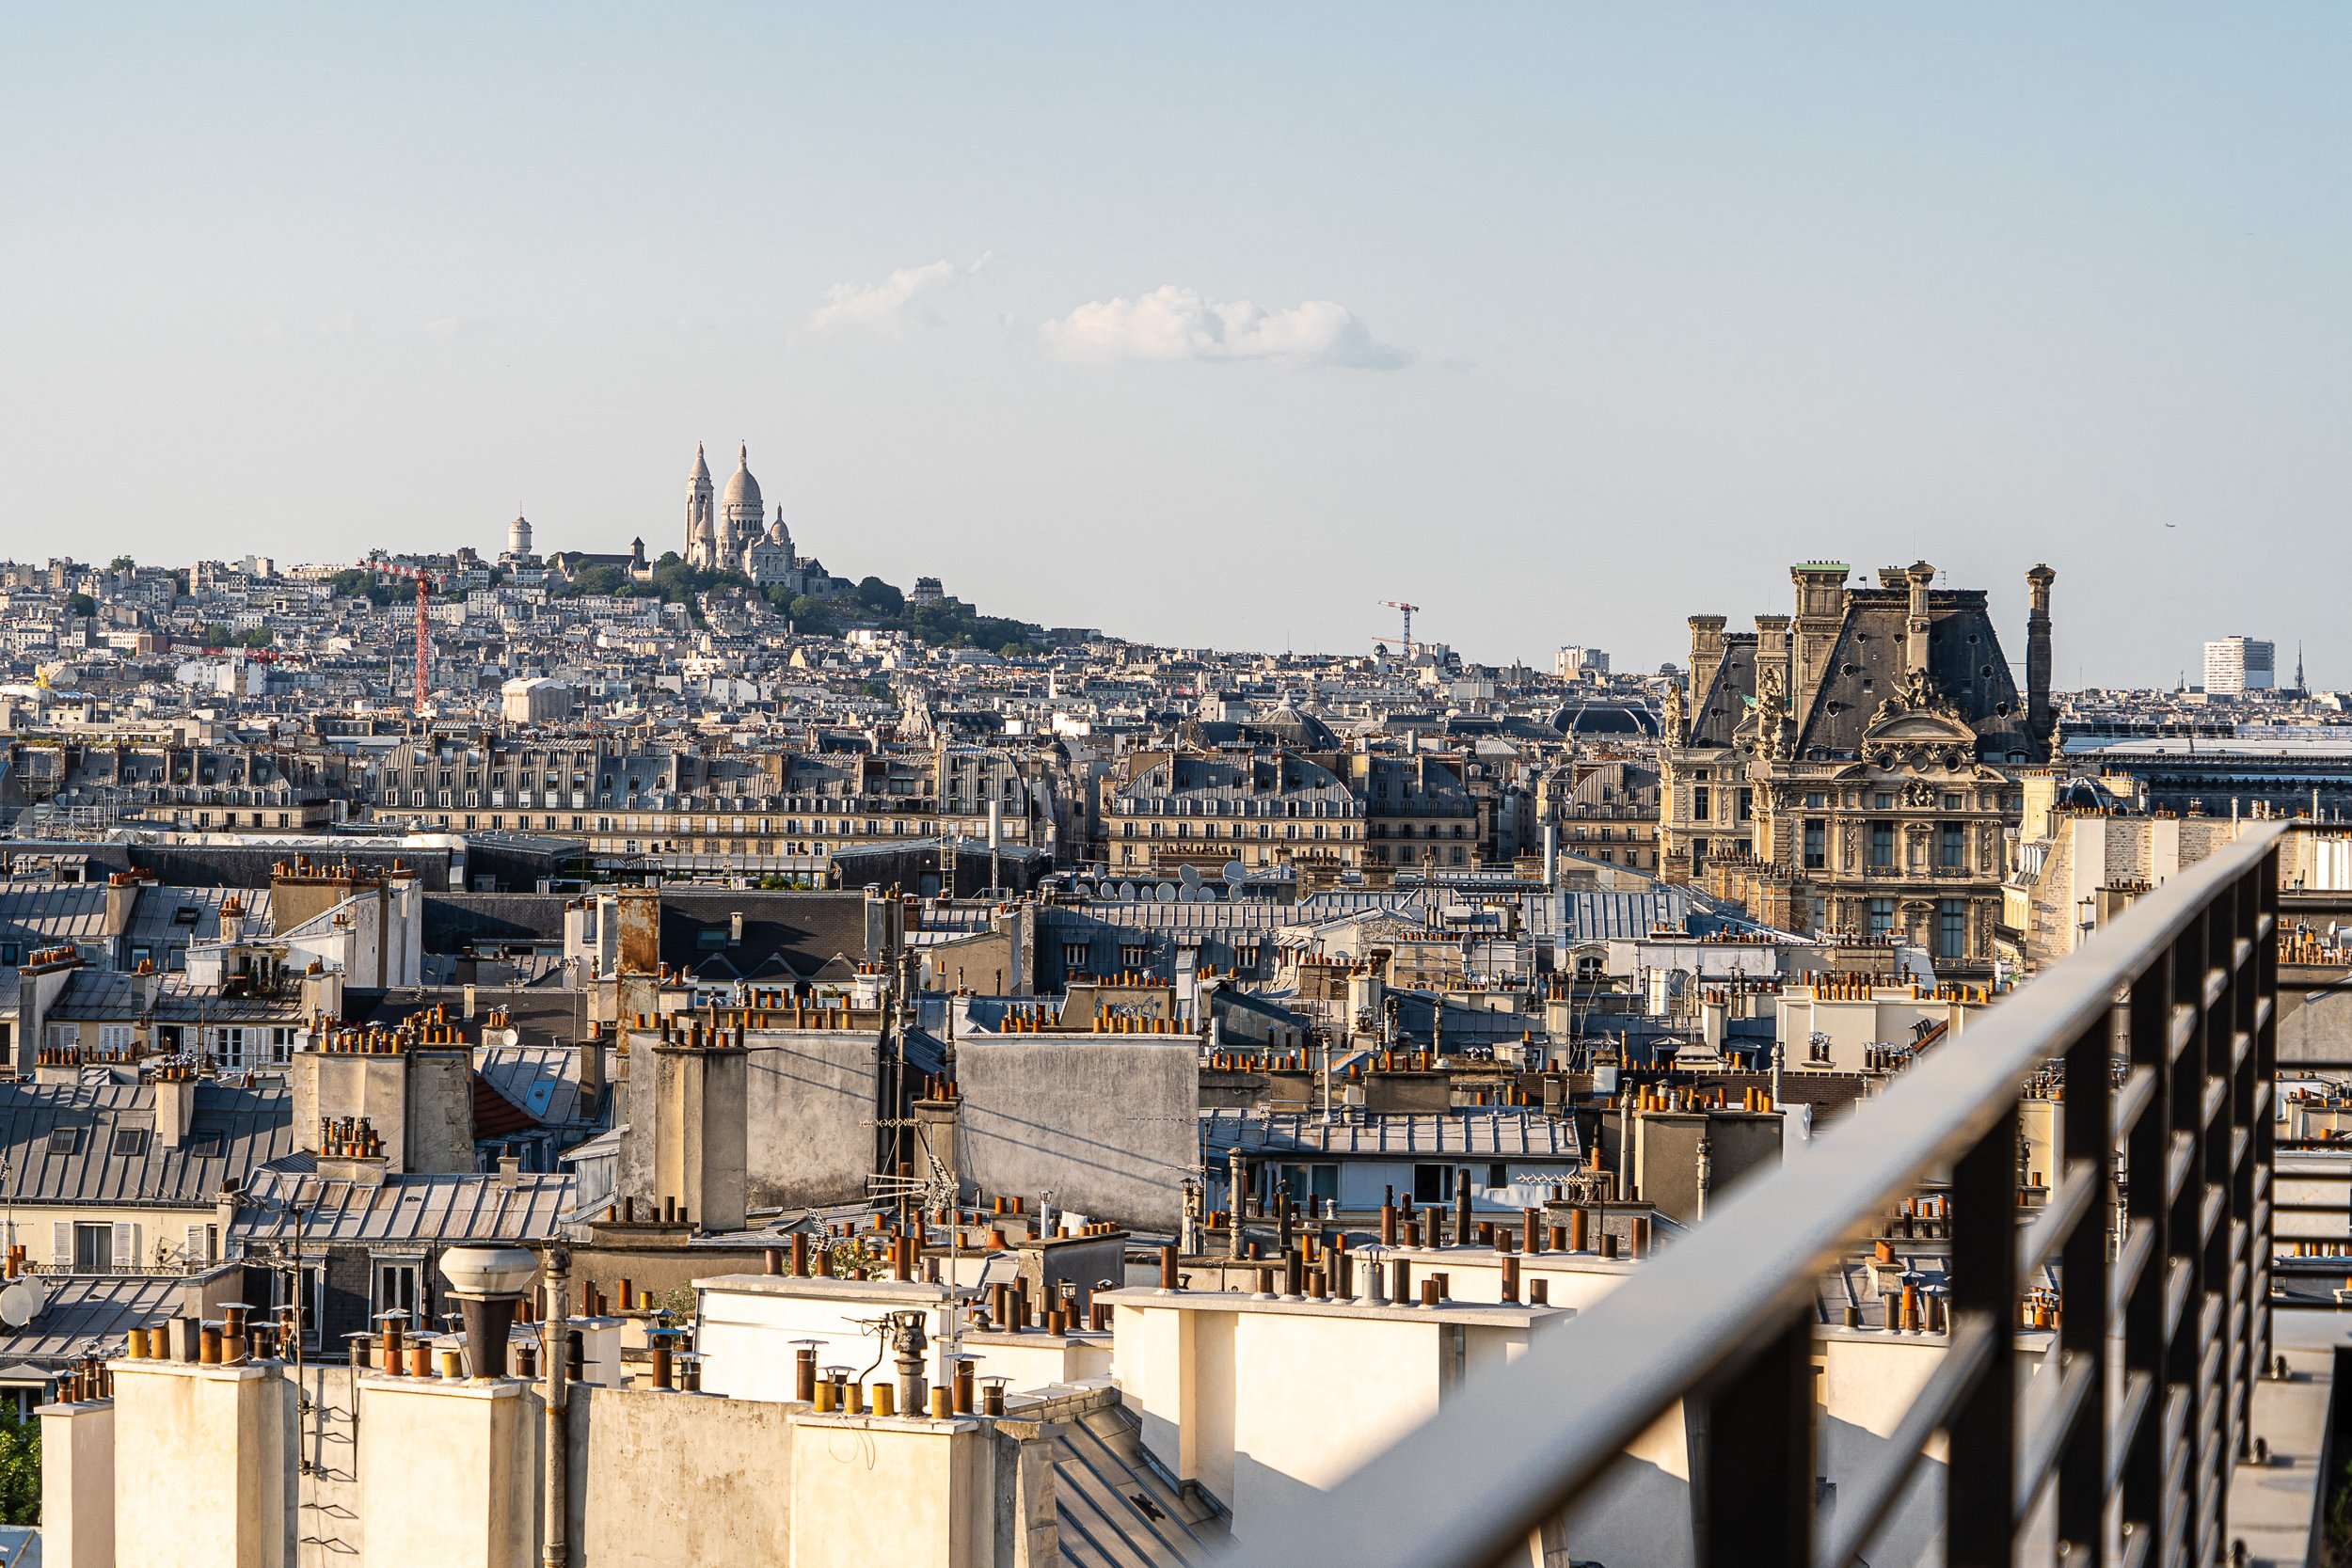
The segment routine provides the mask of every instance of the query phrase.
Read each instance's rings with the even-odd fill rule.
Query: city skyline
[[[2344,224],[2324,198],[2344,172],[2332,91],[2352,31],[2335,19],[2089,12],[1959,28],[1825,9],[1772,18],[1300,11],[1178,37],[1112,15],[879,20],[723,10],[551,30],[548,13],[424,11],[291,28],[266,11],[196,21],[149,9],[95,29],[75,15],[8,23],[28,86],[1,109],[0,259],[11,277],[0,499],[18,554],[65,518],[77,555],[354,557],[371,545],[491,546],[519,506],[548,548],[617,549],[671,533],[682,451],[748,441],[794,535],[850,577],[935,577],[990,611],[1185,645],[1360,649],[1394,632],[1386,599],[1422,602],[1421,632],[1494,663],[1588,641],[1638,669],[1673,657],[1692,609],[1752,617],[1751,585],[1797,557],[1937,564],[1991,588],[1999,625],[2023,624],[2022,562],[2058,568],[2059,684],[2163,686],[2228,626],[2305,645],[2317,683],[2352,656],[2321,598],[2337,546]],[[2255,536],[2300,552],[2311,571],[2260,571],[2230,546]],[[1163,550],[1184,564],[1109,595]]]

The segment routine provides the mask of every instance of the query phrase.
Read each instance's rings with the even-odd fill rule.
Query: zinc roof
[[[553,1235],[570,1206],[576,1179],[569,1175],[521,1173],[509,1180],[497,1174],[399,1175],[374,1184],[322,1178],[308,1159],[305,1169],[283,1166],[256,1172],[230,1230],[242,1242],[293,1240],[297,1212],[305,1243],[364,1242],[476,1243],[540,1240]]]
[[[1447,1113],[1366,1115],[1354,1121],[1339,1116],[1327,1125],[1318,1113],[1255,1114],[1216,1108],[1200,1112],[1201,1134],[1209,1149],[1279,1154],[1287,1152],[1354,1156],[1581,1159],[1573,1118],[1549,1117],[1534,1107],[1476,1107]]]

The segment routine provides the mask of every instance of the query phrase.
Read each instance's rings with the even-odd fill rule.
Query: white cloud
[[[840,282],[828,289],[826,302],[812,314],[811,325],[819,328],[861,327],[894,333],[914,325],[936,325],[937,318],[920,303],[929,295],[981,269],[990,258],[986,254],[966,266],[943,260],[919,267],[898,269],[878,282]]]
[[[1400,368],[1413,361],[1412,353],[1375,341],[1363,322],[1340,304],[1315,299],[1271,312],[1248,301],[1214,302],[1193,290],[1168,285],[1137,297],[1091,302],[1041,326],[1041,335],[1052,348],[1071,358],[1222,361],[1262,359],[1296,367]]]

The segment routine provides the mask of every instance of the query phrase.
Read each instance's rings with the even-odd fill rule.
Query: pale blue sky
[[[1486,659],[1593,641],[1641,664],[1681,656],[1685,614],[1786,610],[1790,560],[1932,561],[1994,592],[2012,657],[2022,657],[2022,570],[2055,565],[2060,680],[2165,682],[2224,631],[2309,641],[2314,681],[2352,685],[2352,626],[2340,610],[2348,469],[2352,14],[2330,8],[1525,8],[51,7],[0,0],[0,554],[353,558],[370,546],[494,546],[518,503],[548,546],[672,547],[694,441],[723,474],[740,439],[803,546],[846,576],[933,574],[987,610],[1172,641],[1359,649],[1394,626],[1380,599],[1419,601],[1418,627]]]

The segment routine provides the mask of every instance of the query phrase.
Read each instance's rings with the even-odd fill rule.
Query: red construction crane
[[[1422,607],[1399,601],[1382,601],[1383,607],[1401,610],[1403,620],[1402,638],[1405,653],[1409,657],[1413,652],[1413,642],[1411,635],[1411,616]]]
[[[412,581],[416,586],[414,713],[423,718],[429,710],[429,671],[430,657],[429,594],[431,587],[440,581],[440,575],[426,569],[405,565],[378,558],[373,558],[361,563],[361,567],[376,576]]]

